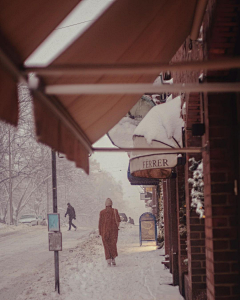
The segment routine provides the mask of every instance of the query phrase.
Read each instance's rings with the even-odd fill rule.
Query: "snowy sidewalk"
[[[142,299],[151,300],[155,299],[168,300],[179,300],[183,299],[179,293],[178,288],[171,285],[172,281],[172,275],[165,269],[161,262],[164,258],[164,251],[156,249],[156,246],[139,246],[138,226],[127,224],[121,224],[118,243],[118,256],[116,260],[117,266],[108,268],[104,257],[104,252],[101,240],[98,235],[93,233],[90,237],[81,242],[79,246],[66,253],[60,253],[60,283],[61,293],[59,296],[54,290],[54,274],[45,274],[28,290],[18,297],[18,300],[27,300],[31,299],[38,300],[46,299],[50,300],[54,299],[65,300],[102,300],[137,300]]]

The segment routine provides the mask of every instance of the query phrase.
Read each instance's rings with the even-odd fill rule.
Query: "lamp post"
[[[53,213],[57,213],[57,184],[56,165],[56,153],[53,149],[52,152],[52,180],[53,198]],[[59,294],[60,294],[60,290],[59,271],[59,256],[58,251],[54,251],[55,272],[55,292],[57,289]]]

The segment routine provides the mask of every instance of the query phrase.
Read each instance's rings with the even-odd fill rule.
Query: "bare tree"
[[[16,224],[20,214],[24,213],[31,212],[44,216],[51,211],[52,185],[51,178],[52,174],[51,165],[51,150],[47,147],[36,142],[35,138],[34,129],[31,99],[27,90],[23,87],[19,87],[20,111],[20,116],[18,128],[14,128],[4,123],[1,123],[0,130],[0,157],[2,163],[0,167],[0,222],[6,222],[8,213],[10,207],[10,223]],[[106,171],[101,171],[99,163],[94,160],[90,160],[90,165],[91,171],[88,177],[83,170],[76,168],[74,163],[70,162],[61,155],[57,155],[57,167],[58,207],[63,217],[66,207],[66,203],[71,202],[76,208],[77,215],[82,216],[81,219],[83,223],[95,226],[98,218],[99,211],[104,208],[104,202],[107,197],[113,198],[115,206],[120,209],[124,209],[123,193],[120,183],[116,182],[112,176]]]

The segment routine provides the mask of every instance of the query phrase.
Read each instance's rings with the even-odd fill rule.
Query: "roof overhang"
[[[111,66],[112,70],[125,65],[144,65],[167,64],[190,33],[197,1],[179,0],[130,0],[117,0],[101,15],[91,27],[87,30],[51,64],[48,68],[65,68],[75,66]],[[65,154],[68,158],[74,161],[88,173],[88,156],[92,149],[92,144],[107,132],[129,111],[142,95],[140,90],[136,92],[126,95],[124,89],[118,94],[91,94],[70,95],[54,93],[47,95],[45,85],[62,84],[151,84],[158,75],[161,70],[157,68],[150,74],[142,70],[136,74],[128,73],[113,75],[100,68],[97,72],[90,74],[70,74],[66,73],[54,75],[48,74],[39,75],[39,81],[35,86],[31,81],[30,86],[33,95],[36,129],[38,140]],[[27,70],[23,63],[29,56],[79,2],[79,0],[60,1],[28,0],[15,0],[11,1],[3,0],[1,4],[0,19],[0,76],[1,80],[0,87],[1,102],[0,109],[0,118],[12,124],[17,125],[18,115],[17,83],[21,81],[29,84],[26,75]]]

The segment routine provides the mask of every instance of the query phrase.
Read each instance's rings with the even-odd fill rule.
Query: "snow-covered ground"
[[[51,283],[54,276],[54,257],[53,252],[50,252],[48,248],[48,231],[47,226],[30,226],[26,225],[12,226],[1,224],[0,229],[0,300],[16,300],[19,295],[24,292],[29,290],[33,285],[36,288],[35,282],[40,282],[42,277],[47,276],[47,278]],[[61,259],[65,261],[65,256],[83,240],[87,237],[92,230],[91,228],[84,228],[79,227],[77,231],[67,231],[68,227],[66,226],[61,226],[63,238],[63,250],[61,253]]]
[[[172,287],[172,276],[169,272],[161,263],[164,258],[164,249],[160,250],[150,243],[139,246],[138,226],[125,223],[121,223],[120,227],[118,245],[118,251],[119,257],[116,259],[117,267],[107,267],[104,256],[104,252],[101,239],[98,235],[97,231],[93,231],[90,235],[83,238],[76,247],[60,252],[60,295],[54,291],[54,275],[53,270],[47,269],[38,272],[35,280],[18,296],[16,300],[28,300],[32,299],[37,300],[47,299],[72,300],[90,299],[99,300],[110,300],[114,299],[135,300],[144,299],[179,300],[183,299],[180,295],[177,287]]]
[[[13,225],[9,225],[1,223],[0,224],[0,234],[1,236],[7,233],[14,233],[22,231],[31,231],[32,226],[23,224],[19,224],[18,226]]]

